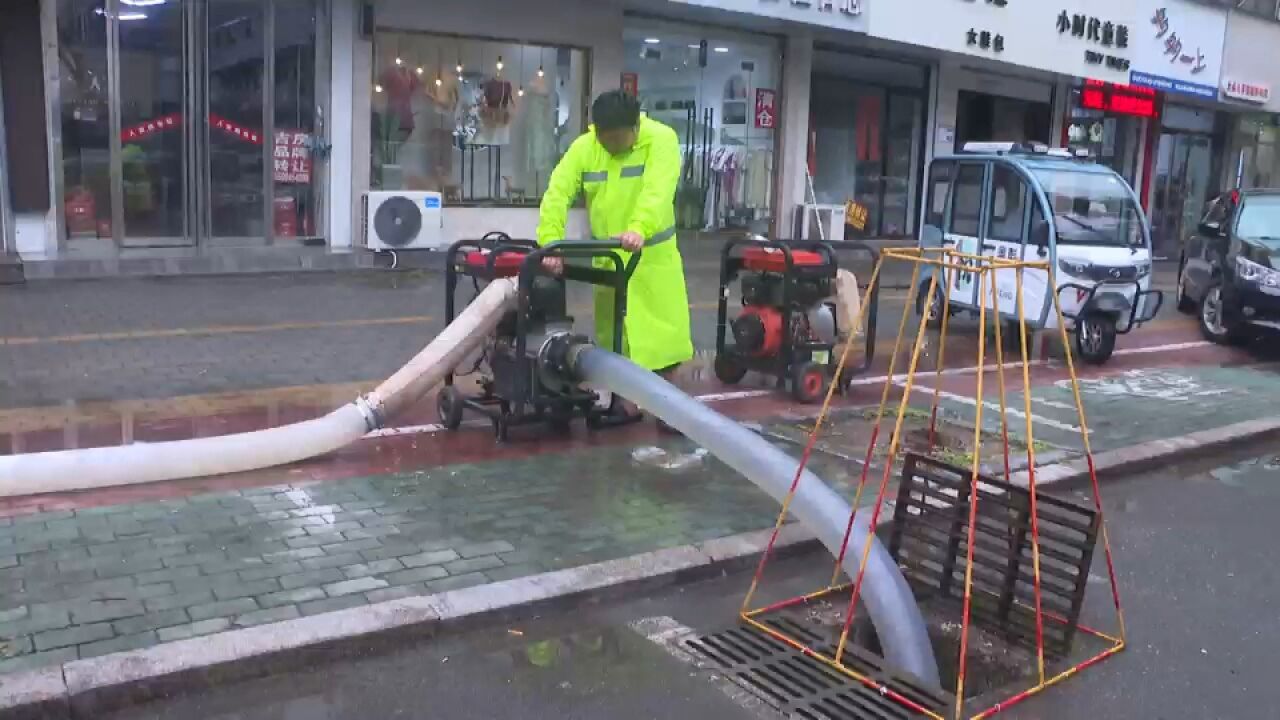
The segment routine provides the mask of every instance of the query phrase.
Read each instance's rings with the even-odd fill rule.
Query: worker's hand
[[[557,277],[563,273],[564,263],[564,258],[561,256],[547,256],[542,259],[542,264],[544,269]]]
[[[644,240],[643,236],[636,232],[632,231],[623,232],[618,238],[623,249],[629,252],[635,252],[641,250],[644,245]]]

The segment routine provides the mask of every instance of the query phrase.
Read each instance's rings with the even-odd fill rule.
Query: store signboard
[[[854,32],[865,32],[867,11],[869,0],[669,0],[676,3],[754,15]],[[897,0],[884,0],[891,3]]]
[[[1269,102],[1271,93],[1268,85],[1248,82],[1224,76],[1221,87],[1224,97],[1236,100],[1264,105]]]
[[[1138,5],[1147,8],[1146,16],[1134,44],[1135,55],[1129,83],[1171,93],[1191,95],[1216,101],[1226,27],[1226,14],[1223,10],[1199,5],[1183,0],[1146,0]]]
[[[868,9],[869,35],[1076,77],[1097,79],[1118,84],[1136,84],[1160,90],[1203,94],[1202,85],[1216,90],[1221,64],[1226,11],[1185,0],[1135,0],[1126,4],[1108,0],[899,0],[873,3]]]

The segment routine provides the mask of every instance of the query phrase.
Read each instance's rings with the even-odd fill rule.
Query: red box
[[[494,277],[512,277],[517,275],[526,256],[525,253],[510,251],[501,251],[494,262]],[[491,253],[487,251],[476,250],[468,253],[465,258],[465,264],[470,271],[478,273],[487,272],[489,258]]]
[[[745,269],[760,272],[770,272],[781,273],[787,270],[785,253],[780,249],[760,247],[762,248],[747,248],[743,253],[743,265]],[[826,261],[822,255],[816,252],[803,250],[791,250],[793,267],[812,267],[824,265]]]

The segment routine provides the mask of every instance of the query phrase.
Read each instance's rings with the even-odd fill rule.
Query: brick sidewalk
[[[506,461],[447,466],[425,471],[309,484],[288,484],[149,502],[50,512],[0,519],[0,673],[418,594],[424,594],[597,562],[772,526],[778,506],[723,465],[707,458],[683,473],[632,460],[633,445]],[[812,468],[836,487],[848,490],[847,465],[816,459]],[[676,456],[692,450],[684,441],[668,441],[662,447]]]

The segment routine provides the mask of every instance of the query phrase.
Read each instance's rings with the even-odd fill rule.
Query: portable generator
[[[570,384],[538,369],[548,364],[539,354],[547,352],[549,338],[573,332],[573,319],[567,312],[566,281],[611,287],[615,291],[613,352],[621,353],[627,284],[641,256],[635,252],[624,265],[617,243],[591,242],[562,242],[540,247],[535,241],[513,239],[504,233],[490,233],[478,240],[460,240],[451,246],[446,257],[446,323],[454,322],[459,281],[467,277],[478,296],[482,283],[514,276],[518,281],[517,306],[502,317],[492,335],[483,343],[480,357],[467,374],[477,376],[479,393],[465,395],[455,384],[455,374],[448,374],[436,402],[441,424],[450,431],[461,427],[465,410],[490,418],[497,439],[506,441],[513,426],[541,423],[566,432],[574,418],[581,417],[593,428],[624,424],[639,419],[616,413],[617,397],[612,398],[607,409],[598,407],[598,395],[591,389]],[[553,277],[542,268],[543,258],[564,257],[564,272]],[[577,264],[573,260],[594,260],[603,258],[606,263]]]
[[[714,373],[725,384],[736,384],[752,371],[776,376],[779,389],[789,385],[794,399],[805,404],[822,400],[832,380],[845,392],[854,374],[867,370],[873,358],[875,337],[876,291],[873,287],[865,333],[866,345],[862,364],[846,369],[840,378],[834,378],[839,359],[835,352],[840,330],[833,298],[836,294],[836,280],[839,267],[836,251],[855,250],[870,254],[874,263],[878,254],[866,244],[805,241],[769,241],[756,238],[741,238],[728,241],[722,250]],[[732,320],[729,316],[730,285],[740,278],[741,306]]]

